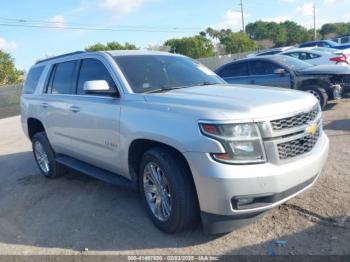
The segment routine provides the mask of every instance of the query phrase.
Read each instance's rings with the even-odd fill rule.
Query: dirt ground
[[[315,254],[350,254],[350,99],[344,99],[330,104],[324,115],[324,127],[331,141],[330,155],[322,175],[313,187],[285,204],[266,213],[264,217],[255,223],[225,235],[217,236],[206,236],[199,227],[195,230],[175,235],[167,235],[157,230],[148,219],[136,193],[115,187],[85,176],[71,173],[59,179],[49,180],[40,175],[33,158],[29,141],[23,135],[18,116],[0,120],[0,254],[146,254],[150,255],[161,254],[197,254],[215,255],[234,254]],[[276,240],[286,241],[284,246],[277,246]]]

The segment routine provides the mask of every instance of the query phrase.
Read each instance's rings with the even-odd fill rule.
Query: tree
[[[292,21],[286,21],[281,23],[260,21],[256,21],[255,23],[249,23],[246,27],[246,31],[250,38],[256,40],[264,40],[269,39],[273,41],[276,47],[277,46],[293,45],[305,41],[311,40],[312,38],[307,29],[299,25]]]
[[[244,32],[234,32],[228,31],[230,32],[222,32],[219,36],[220,43],[225,46],[226,53],[235,53],[251,51],[256,50],[256,46],[255,42],[248,37]]]
[[[101,43],[98,43],[93,45],[86,48],[85,47],[85,51],[93,52],[94,51],[99,51],[118,50],[137,50],[138,48],[133,44],[131,44],[127,42],[123,45],[115,41],[111,42],[109,42],[105,45]]]
[[[213,55],[214,53],[214,49],[213,45],[210,41],[209,39],[202,35],[196,35],[198,36],[180,38],[176,38],[167,40],[164,44],[166,46],[170,47],[171,51],[188,56],[194,58],[208,57]]]
[[[320,34],[324,37],[325,37],[330,34],[341,35],[343,35],[350,34],[350,23],[327,23],[322,26],[320,30]]]
[[[15,68],[14,61],[10,54],[7,53],[0,50],[0,83],[1,85],[8,84],[17,84],[22,82],[23,80],[23,76],[24,72]]]

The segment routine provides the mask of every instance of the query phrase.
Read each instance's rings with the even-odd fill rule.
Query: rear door
[[[74,97],[76,78],[78,70],[79,60],[71,60],[53,65],[52,68],[45,92],[45,101],[41,105],[42,109],[45,113],[46,117],[45,117],[47,125],[47,135],[52,146],[57,153],[68,154],[71,152],[71,144],[70,133],[71,131],[69,126],[71,113],[70,106]]]
[[[291,78],[290,73],[286,70],[284,74],[276,74],[275,71],[277,69],[285,69],[277,64],[267,60],[262,60],[252,60],[249,62],[250,84],[260,85],[267,86],[284,87],[289,88],[291,87]]]
[[[229,83],[234,84],[248,84],[250,81],[248,73],[248,64],[245,60],[241,62],[237,62],[229,64],[228,64],[220,69],[217,73],[220,76],[226,81]]]

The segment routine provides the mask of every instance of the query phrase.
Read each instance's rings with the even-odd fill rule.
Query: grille
[[[286,160],[306,153],[310,152],[316,144],[319,137],[319,130],[318,130],[315,135],[311,136],[312,135],[309,135],[290,141],[278,144],[277,146],[278,150],[279,158],[282,160]]]
[[[294,116],[280,119],[271,121],[271,125],[273,129],[273,130],[278,131],[295,127],[301,126],[309,123],[313,121],[317,116],[319,112],[319,108],[320,107],[316,106],[311,111],[298,114]]]

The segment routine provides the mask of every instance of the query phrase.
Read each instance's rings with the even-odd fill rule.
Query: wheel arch
[[[33,137],[36,133],[41,132],[46,132],[44,126],[40,120],[36,118],[31,117],[27,119],[27,120],[28,135],[29,137],[31,141]]]
[[[330,88],[331,83],[320,79],[309,79],[302,81],[302,82],[300,86],[300,90],[306,91],[304,90],[306,90],[308,86],[317,86],[323,88],[326,92],[328,96],[329,100],[330,100],[334,99],[333,94],[331,87]]]
[[[173,146],[155,140],[147,139],[136,139],[131,142],[129,147],[128,154],[128,162],[129,172],[130,176],[136,185],[138,182],[139,166],[142,157],[145,152],[150,149],[156,147],[161,147],[165,148],[169,150],[177,156],[179,160],[183,162],[186,167],[191,175],[191,180],[193,184],[195,191],[196,189],[191,169],[187,160],[180,150]],[[196,193],[197,196],[197,190]]]

